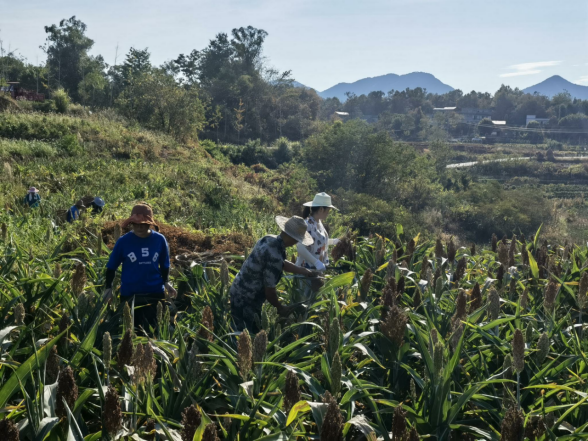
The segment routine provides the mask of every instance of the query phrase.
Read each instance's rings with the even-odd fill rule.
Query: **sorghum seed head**
[[[494,234],[492,235],[491,244],[492,252],[496,253],[497,249],[497,244],[498,240],[496,234]]]
[[[549,352],[550,347],[550,343],[548,335],[544,332],[545,333],[542,333],[537,343],[538,352],[537,353],[537,361],[540,366],[547,356]]]
[[[331,357],[339,350],[340,342],[340,334],[341,332],[339,319],[335,316],[329,326],[329,333],[328,350]]]
[[[523,333],[518,329],[516,329],[514,334],[513,343],[513,365],[514,369],[518,374],[524,370],[524,357],[525,345]]]
[[[189,407],[185,408],[182,414],[182,419],[181,423],[183,427],[181,433],[182,441],[192,441],[195,433],[198,428],[201,424],[202,418],[200,411],[193,405]]]
[[[145,431],[146,435],[144,435],[144,438],[148,441],[153,441],[155,438],[155,434],[150,434],[156,429],[155,422],[153,419],[148,419],[145,425]]]
[[[161,301],[157,303],[156,312],[156,320],[158,324],[162,322],[163,318],[163,304]]]
[[[524,417],[522,411],[515,406],[514,406],[508,409],[502,422],[501,429],[501,441],[519,441],[523,438],[524,432]]]
[[[509,252],[507,246],[502,242],[500,242],[498,246],[498,259],[500,263],[504,266],[508,266],[508,254]]]
[[[122,427],[122,413],[118,394],[116,390],[113,386],[109,386],[105,396],[104,406],[102,411],[105,430],[113,437]]]
[[[253,361],[257,363],[262,362],[264,358],[266,352],[268,340],[267,333],[263,330],[262,330],[256,334],[253,344]]]
[[[8,419],[6,418],[0,421],[0,439],[4,441],[19,441],[19,432],[18,428],[13,419]]]
[[[57,346],[53,346],[50,351],[49,355],[46,361],[45,372],[45,384],[52,384],[56,382],[59,374],[59,358],[58,353]]]
[[[413,426],[410,430],[409,432],[408,439],[407,441],[419,441],[420,439],[419,435],[416,428]]]
[[[288,370],[286,377],[285,391],[284,402],[284,409],[287,414],[291,409],[301,398],[298,382],[298,377],[294,371]]]
[[[73,371],[70,366],[68,366],[60,372],[58,380],[56,396],[57,403],[56,406],[56,415],[61,418],[67,418],[67,412],[63,402],[65,400],[70,410],[72,410],[78,397],[78,388],[74,376]]]
[[[527,327],[525,333],[525,342],[527,343],[531,343],[533,340],[533,326],[531,322],[527,325]]]
[[[15,324],[18,326],[24,324],[25,313],[25,309],[23,304],[21,303],[17,303],[14,307],[13,311],[13,315],[15,320]]]
[[[444,257],[444,250],[443,245],[440,238],[437,238],[435,246],[435,257],[438,259],[442,259],[440,258]]]
[[[78,297],[82,292],[85,286],[87,278],[86,276],[85,267],[82,263],[78,263],[75,268],[70,284],[71,284],[71,288],[75,296]]]
[[[216,425],[215,423],[211,423],[207,425],[206,426],[202,436],[202,441],[220,441],[219,437],[218,437]]]
[[[320,432],[320,441],[343,441],[343,430],[344,420],[341,414],[338,403],[332,395],[327,391],[323,397],[323,403],[327,404],[327,409]]]
[[[488,294],[489,307],[489,311],[491,320],[496,320],[500,313],[500,298],[498,292],[493,287]]]
[[[331,369],[330,373],[331,379],[331,391],[333,396],[336,398],[341,390],[341,383],[342,369],[340,357],[338,352],[336,352],[333,358],[331,365]]]
[[[362,298],[366,299],[371,286],[373,275],[373,274],[370,268],[368,268],[365,272],[361,280],[360,285],[360,294]]]
[[[454,274],[454,280],[452,280],[456,283],[460,281],[464,276],[467,268],[467,261],[465,257],[463,257],[458,261]]]
[[[61,277],[62,271],[61,265],[58,263],[56,263],[54,267],[53,274],[54,278],[58,279]]]
[[[452,236],[447,246],[447,257],[450,263],[454,263],[457,252],[457,248],[453,240]]]
[[[392,427],[393,440],[403,440],[406,435],[406,412],[402,408],[402,403],[394,409]]]
[[[398,347],[402,346],[404,338],[406,326],[408,322],[408,318],[402,309],[395,305],[394,304],[384,322],[380,322],[380,331],[390,340],[395,343]]]
[[[528,304],[529,297],[528,296],[528,286],[527,288],[526,286],[521,295],[520,300],[520,306],[522,309],[526,309]]]
[[[481,307],[482,305],[482,296],[480,286],[478,282],[477,281],[471,292],[471,299],[469,307],[469,312],[471,313],[475,311]]]
[[[529,266],[530,261],[529,260],[529,256],[526,244],[523,244],[521,250],[521,256],[523,265],[528,266]]]
[[[105,369],[107,372],[109,371],[112,358],[112,340],[109,332],[104,333],[103,342],[103,354],[102,352],[104,367],[105,365]]]
[[[207,304],[202,312],[202,325],[205,327],[201,327],[199,331],[199,335],[205,339],[213,342],[213,336],[212,332],[214,331],[214,318],[213,313],[211,308]]]
[[[246,381],[248,378],[251,370],[252,364],[252,346],[251,339],[249,333],[246,328],[241,334],[238,339],[238,360],[239,370],[242,378]]]
[[[119,370],[123,369],[125,365],[131,365],[132,360],[133,356],[133,345],[131,333],[131,329],[127,329],[121,342],[119,346],[117,357],[118,359],[118,366]]]
[[[550,281],[547,285],[545,290],[544,297],[544,305],[545,311],[552,314],[555,307],[555,300],[557,295],[558,287],[554,281]]]
[[[220,270],[220,276],[221,282],[226,288],[229,284],[229,268],[227,262],[223,259]]]
[[[132,330],[133,323],[132,322],[132,316],[129,304],[128,302],[125,302],[123,309],[123,325],[125,332],[128,330]]]
[[[436,376],[439,377],[440,376],[443,369],[444,361],[444,348],[442,343],[441,342],[437,342],[434,347],[434,352],[433,357],[435,372]]]
[[[456,307],[454,315],[454,320],[457,321],[463,320],[467,315],[467,297],[465,291],[462,289],[460,289],[457,298]]]

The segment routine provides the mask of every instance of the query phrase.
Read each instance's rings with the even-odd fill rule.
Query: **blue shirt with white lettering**
[[[170,268],[170,261],[167,241],[162,234],[151,230],[149,236],[142,239],[132,232],[126,234],[119,238],[110,256],[107,266],[108,270],[116,270],[122,262],[121,285],[121,296],[128,296],[139,294],[151,294],[164,292],[164,282],[160,270]]]

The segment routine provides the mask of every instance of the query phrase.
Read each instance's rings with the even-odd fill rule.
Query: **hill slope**
[[[544,96],[552,97],[557,94],[566,91],[570,93],[572,97],[580,99],[588,99],[588,86],[583,86],[575,84],[557,75],[555,75],[536,85],[523,89],[524,92],[532,94],[536,92]]]
[[[386,93],[392,90],[405,90],[407,87],[413,89],[419,87],[426,89],[429,93],[442,94],[455,90],[450,86],[445,84],[431,74],[420,72],[415,72],[404,75],[390,74],[374,77],[365,78],[352,83],[340,83],[317,94],[324,98],[336,97],[343,101],[346,99],[345,93],[350,92],[357,95],[368,94],[373,91],[381,91]]]

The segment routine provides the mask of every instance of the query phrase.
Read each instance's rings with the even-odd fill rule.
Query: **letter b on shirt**
[[[137,259],[137,258],[134,252],[130,252],[132,253],[129,253],[127,257],[129,258],[132,263],[134,263]]]

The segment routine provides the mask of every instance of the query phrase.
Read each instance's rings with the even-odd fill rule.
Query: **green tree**
[[[117,101],[117,105],[126,116],[136,120],[148,127],[168,133],[180,140],[185,141],[198,138],[198,133],[205,127],[205,120],[204,107],[199,97],[196,89],[186,89],[176,82],[173,76],[161,69],[154,69],[150,72],[144,73],[134,80],[134,87],[123,92]]]
[[[527,126],[528,131],[526,132],[525,136],[531,143],[536,144],[542,143],[544,140],[544,135],[542,131],[542,127],[540,123],[536,121],[531,121]]]
[[[495,129],[493,125],[492,120],[489,118],[483,118],[478,124],[477,129],[480,136],[489,136]]]
[[[49,73],[49,83],[52,90],[62,86],[75,101],[79,100],[79,85],[88,73],[95,71],[102,72],[106,66],[101,56],[91,57],[87,52],[93,47],[94,41],[86,36],[86,25],[73,15],[70,19],[61,20],[58,25],[45,26],[45,31],[47,35],[46,44],[43,48],[47,55],[47,65]]]

